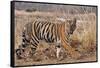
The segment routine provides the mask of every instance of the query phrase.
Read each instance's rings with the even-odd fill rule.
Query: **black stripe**
[[[42,35],[44,35],[45,29],[46,26],[47,28],[48,23],[44,23],[46,24],[42,27],[43,30]]]
[[[41,27],[45,26],[43,25],[47,23],[42,21],[41,24],[42,24]]]
[[[26,48],[27,44],[22,44],[22,47],[25,48]]]
[[[29,42],[31,41],[29,40],[28,40],[25,38],[21,40],[24,42],[30,43]]]
[[[37,38],[39,39],[37,36],[37,31],[36,33],[37,29],[36,31],[36,25],[37,21],[35,21],[34,24],[34,32]]]
[[[57,29],[56,31],[56,24],[54,24],[54,29],[53,30],[55,38],[55,40],[57,36],[56,33]]]
[[[38,44],[34,41],[34,40],[33,38],[31,44],[36,47],[37,47]]]
[[[32,33],[32,38],[34,38],[37,43],[39,43],[38,38],[36,38]]]
[[[51,28],[51,42],[55,41],[54,40],[53,36],[54,34],[53,33],[54,23]]]
[[[48,31],[51,24],[52,23],[48,23],[49,25],[46,31],[47,32]]]
[[[50,35],[48,31],[47,36],[47,40],[45,41],[50,42],[50,40],[49,35]]]
[[[55,30],[54,30],[56,42],[57,40],[57,24],[55,24]]]
[[[40,40],[44,39],[43,38],[43,35],[41,31],[43,27],[43,26],[47,23],[43,21],[41,22],[40,33]]]
[[[33,37],[32,36],[32,41],[35,42],[36,42]]]
[[[35,45],[35,44],[31,42],[31,44],[35,47],[37,47],[37,45]]]
[[[49,35],[49,31],[51,23],[48,23],[49,25],[46,31],[47,35],[47,40],[45,41],[50,42]]]
[[[57,24],[57,38],[60,39],[60,38],[59,31],[60,33],[59,29],[61,29],[61,28],[60,24]]]
[[[50,37],[50,42],[52,42],[53,31],[52,33],[53,29],[53,24],[51,24],[49,35],[50,36],[49,39]]]
[[[40,23],[39,21],[36,27],[38,30],[40,27],[41,21]]]
[[[36,28],[38,28],[39,27],[40,21],[36,21],[36,25],[37,23]]]

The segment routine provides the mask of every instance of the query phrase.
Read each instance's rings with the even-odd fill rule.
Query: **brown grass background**
[[[16,9],[15,12],[15,49],[21,44],[22,40],[21,41],[22,37],[21,37],[23,26],[24,28],[24,25],[37,19],[41,19],[46,20],[52,22],[56,22],[57,24],[56,19],[58,17],[65,17],[63,18],[68,19],[77,18],[77,27],[74,32],[71,36],[72,41],[71,42],[71,46],[79,51],[79,53],[83,56],[79,59],[74,59],[69,56],[71,55],[68,55],[64,49],[63,47],[62,50],[60,53],[60,59],[59,61],[56,57],[56,52],[54,44],[51,44],[49,47],[49,43],[44,42],[46,41],[41,41],[41,42],[36,51],[36,54],[30,58],[26,59],[22,59],[18,60],[15,54],[15,65],[19,66],[26,65],[32,65],[49,64],[66,63],[80,62],[95,61],[96,61],[96,46],[97,48],[96,43],[97,45],[96,40],[97,42],[96,37],[96,13],[91,11],[91,12],[84,11],[84,13],[71,13],[61,12],[64,10],[58,10],[58,12],[56,8],[56,12],[52,12],[46,11],[48,12],[42,11],[32,11],[20,10]],[[47,48],[49,49],[46,53],[45,50]],[[79,9],[82,11],[84,10]],[[76,8],[72,9],[75,10],[75,9]],[[78,11],[77,8],[76,10]]]

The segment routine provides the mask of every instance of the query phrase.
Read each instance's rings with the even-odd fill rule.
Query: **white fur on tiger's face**
[[[34,54],[37,47],[38,47],[40,39],[41,40],[43,40],[48,43],[56,43],[56,44],[56,46],[60,46],[62,44],[58,44],[57,43],[59,43],[59,40],[61,40],[60,36],[62,35],[60,35],[62,31],[60,31],[58,30],[62,28],[60,26],[62,25],[65,29],[65,31],[64,31],[67,39],[68,37],[67,36],[71,35],[69,34],[73,34],[73,33],[76,28],[76,19],[72,19],[74,20],[67,20],[66,22],[60,23],[54,23],[47,21],[42,21],[44,20],[40,21],[36,20],[36,21],[26,24],[22,32],[22,46],[21,44],[22,49],[24,49],[29,46],[32,45],[31,48]],[[23,51],[25,50],[21,50],[20,48],[16,50],[16,52],[18,56],[22,53],[25,53]],[[59,52],[61,51],[57,51],[57,56],[57,58],[59,54],[58,53]],[[67,40],[66,42],[68,42]]]

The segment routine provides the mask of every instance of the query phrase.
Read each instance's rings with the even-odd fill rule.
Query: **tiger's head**
[[[67,26],[66,24],[65,29],[68,35],[73,34],[74,30],[75,32],[76,26],[76,22],[77,22],[76,18],[75,18],[71,20],[67,20]]]

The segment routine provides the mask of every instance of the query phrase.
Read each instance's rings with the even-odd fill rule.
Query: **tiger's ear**
[[[67,21],[70,25],[71,24],[73,20],[71,19],[67,19]]]
[[[67,19],[67,21],[70,25],[75,24],[76,24],[77,20],[78,19],[75,18],[71,19]]]

